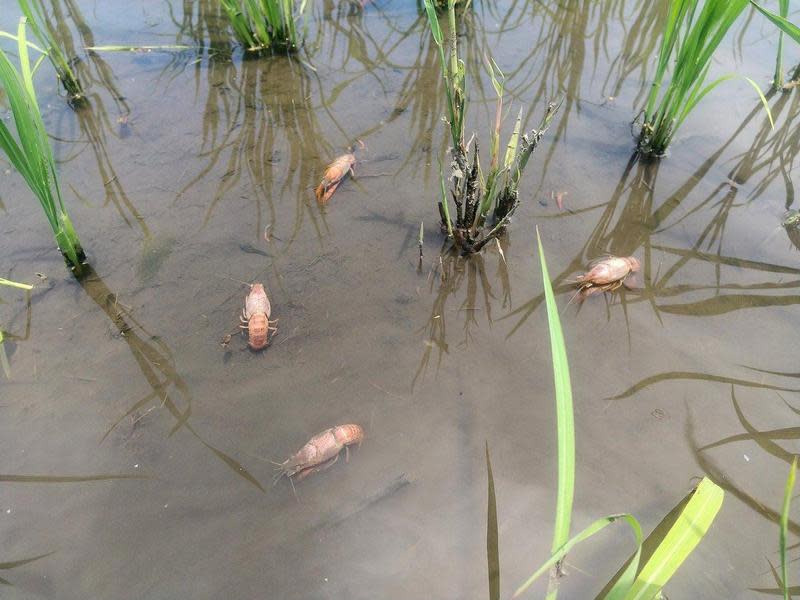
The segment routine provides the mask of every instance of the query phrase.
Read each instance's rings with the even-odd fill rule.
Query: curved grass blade
[[[640,564],[648,561],[669,530],[677,520],[694,493],[694,489],[686,495],[661,520],[642,543],[640,555]],[[615,575],[597,595],[594,600],[608,600],[607,596],[615,583],[618,581],[636,555],[632,554],[628,560],[622,565]]]
[[[800,28],[785,18],[764,8],[752,0],[750,0],[751,5],[755,8],[780,29],[784,33],[790,37],[796,42],[800,44]]]
[[[500,574],[498,521],[497,516],[496,497],[493,476],[489,453],[488,440],[485,447],[486,456],[488,487],[487,514],[487,558],[489,589],[489,600],[500,600]]]
[[[782,509],[780,523],[779,550],[781,563],[781,585],[783,592],[784,600],[789,600],[790,596],[788,580],[787,555],[786,557],[789,514],[791,498],[795,483],[797,466],[797,457],[795,456],[786,482]]]
[[[552,355],[557,413],[558,449],[558,489],[552,551],[553,555],[568,542],[572,509],[574,497],[575,473],[575,438],[572,393],[566,349],[557,306],[551,284],[539,232],[537,226],[537,240],[544,288]],[[557,589],[551,589],[546,597],[551,600],[557,596]]]
[[[724,491],[705,476],[677,520],[636,578],[632,587],[624,600],[652,600],[662,589],[675,572],[692,552],[709,529],[721,507],[724,497]]]
[[[774,120],[767,100],[757,83],[748,77],[734,73],[722,76],[710,83],[697,94],[691,96],[687,102],[676,123],[675,130],[680,126],[688,115],[702,99],[704,97],[721,83],[734,79],[742,79],[749,83],[756,91],[763,106],[766,112],[772,129],[774,129]]]
[[[542,574],[562,560],[570,550],[580,543],[590,538],[618,520],[624,520],[630,525],[637,538],[637,544],[641,547],[642,538],[641,527],[635,517],[629,514],[615,514],[598,519],[576,535],[555,551],[550,558],[515,591],[512,599],[517,598],[529,588]],[[632,561],[628,568],[632,566],[634,574],[638,565],[638,561]]]

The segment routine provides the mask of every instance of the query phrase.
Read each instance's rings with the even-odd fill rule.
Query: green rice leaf
[[[558,451],[558,485],[556,511],[552,549],[554,554],[568,542],[572,509],[574,497],[575,473],[575,437],[572,393],[566,349],[557,306],[552,288],[539,232],[537,226],[537,240],[544,288],[552,355],[557,413]],[[556,590],[548,594],[548,598],[555,598]]]
[[[720,77],[709,84],[697,93],[690,97],[685,107],[681,113],[674,128],[676,130],[701,99],[720,84],[731,79],[742,79],[748,82],[756,91],[765,109],[772,128],[774,129],[774,120],[768,103],[766,98],[756,82],[749,78],[738,74],[729,74]]]
[[[17,282],[2,278],[0,278],[0,285],[2,285],[27,291],[32,290],[33,286],[31,285]]]
[[[780,29],[784,33],[794,40],[795,42],[800,44],[800,28],[785,18],[780,15],[770,11],[764,8],[752,0],[749,0],[751,4],[768,19]]]
[[[16,42],[19,41],[18,37],[10,33],[4,31],[0,31],[0,37],[10,39]],[[47,51],[41,48],[35,44],[27,40],[27,45],[31,48],[45,55],[47,54]]]
[[[498,97],[502,97],[504,90],[504,82],[505,76],[493,59],[489,57],[485,57],[485,61],[487,66],[487,70],[490,75],[491,82]],[[496,77],[495,72],[499,73],[499,79]]]
[[[439,162],[440,176],[440,191],[441,195],[440,204],[446,220],[446,225],[448,233],[448,237],[452,239],[453,235],[452,220],[450,216],[449,210],[447,193],[445,179],[442,169],[441,162]]]
[[[792,494],[795,484],[797,465],[797,456],[795,456],[788,475],[785,487],[780,523],[779,549],[781,565],[781,585],[783,592],[784,600],[789,600],[790,596],[788,578],[787,544],[789,513]]]
[[[551,568],[564,559],[568,552],[578,544],[590,538],[604,529],[609,525],[619,520],[623,520],[628,523],[636,535],[638,544],[641,545],[641,527],[635,517],[629,514],[614,514],[598,519],[572,538],[567,540],[563,545],[555,550],[547,561],[520,586],[513,594],[512,599],[517,598],[527,590],[537,579]]]
[[[652,600],[661,590],[706,534],[721,507],[724,497],[724,491],[705,476],[678,518],[642,569],[624,600]]]
[[[509,168],[512,164],[516,156],[519,140],[521,128],[522,108],[521,108],[515,123],[514,129],[507,145],[504,161],[504,167]]]

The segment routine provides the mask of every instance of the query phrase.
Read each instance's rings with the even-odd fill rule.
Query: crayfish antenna
[[[576,298],[581,295],[582,289],[578,289],[572,296],[568,302],[564,307],[561,312],[562,312],[562,315],[569,305],[571,305]]]
[[[281,470],[273,476],[272,481],[272,487],[274,487],[277,483],[286,473],[282,470]],[[291,480],[291,477],[288,478]]]

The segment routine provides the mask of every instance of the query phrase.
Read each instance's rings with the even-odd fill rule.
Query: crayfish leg
[[[334,457],[324,462],[319,465],[305,469],[297,473],[296,477],[297,481],[300,481],[309,475],[328,469],[338,460],[339,456],[338,454]]]

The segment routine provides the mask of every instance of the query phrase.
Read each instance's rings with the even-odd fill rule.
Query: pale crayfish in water
[[[346,453],[346,460],[349,460],[349,446],[353,444],[361,444],[364,438],[364,430],[357,424],[345,424],[330,428],[314,436],[297,452],[278,466],[280,473],[276,476],[276,480],[284,475],[290,478],[296,478],[298,481],[313,473],[327,468],[337,461],[343,448]]]
[[[278,321],[270,321],[271,311],[271,305],[262,283],[254,283],[245,301],[245,307],[240,318],[241,323],[240,328],[248,330],[248,344],[252,350],[260,350],[268,346],[269,331],[277,331],[277,328],[272,326]]]
[[[640,262],[635,257],[622,257],[608,256],[593,263],[588,272],[577,277],[577,283],[581,297],[584,298],[598,293],[615,290],[624,284],[626,279],[633,273],[637,272],[640,268]]]
[[[338,186],[348,173],[353,173],[353,167],[356,161],[354,154],[350,153],[337,157],[326,169],[321,182],[314,191],[318,202],[324,204],[328,202],[335,192]]]

